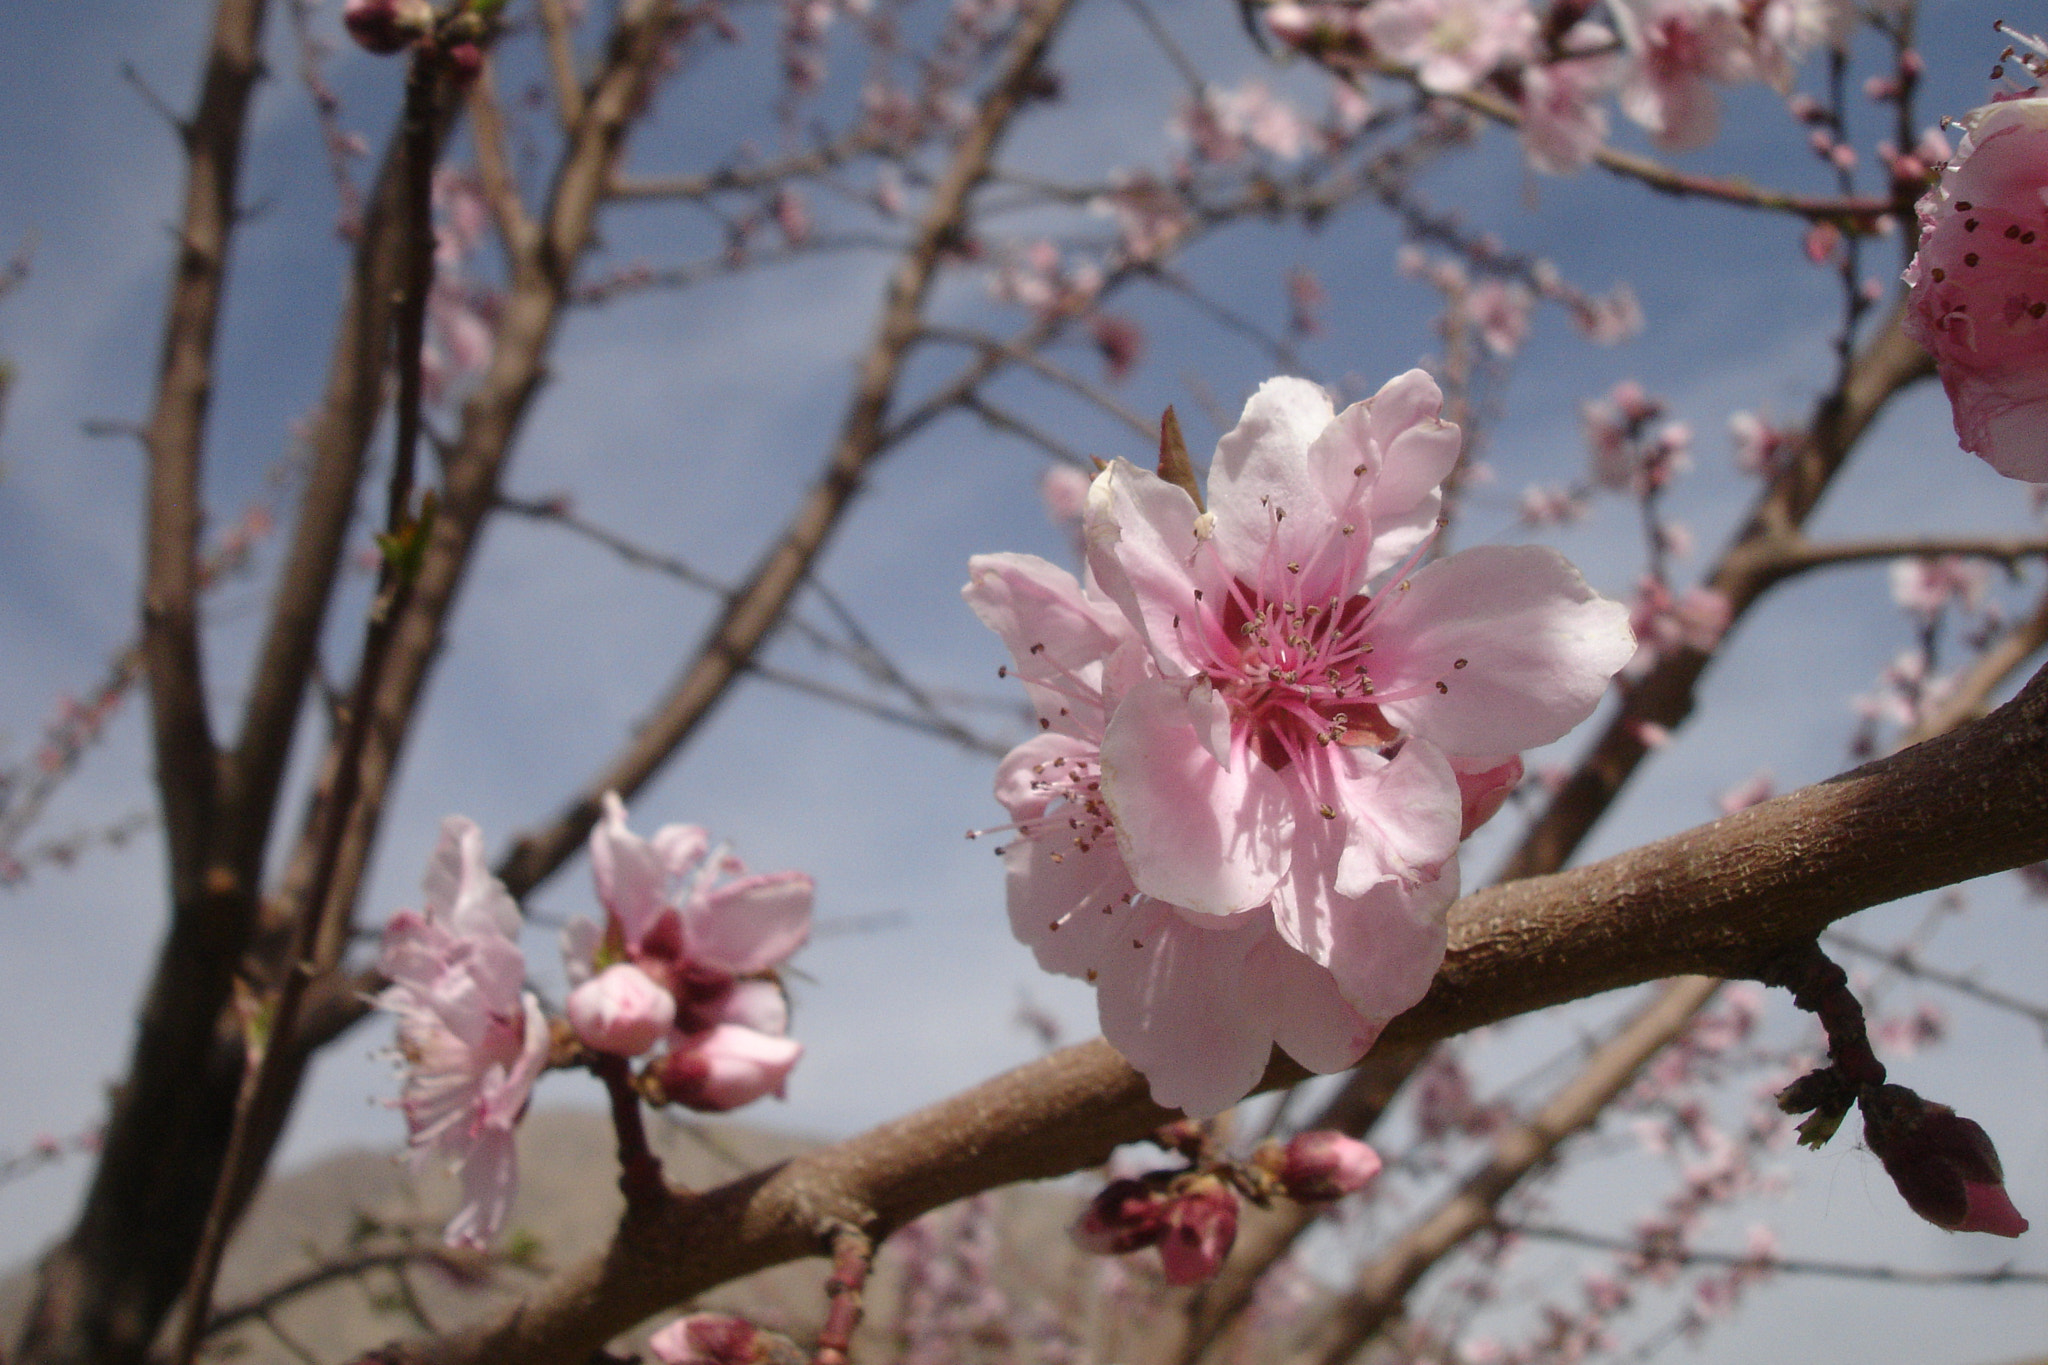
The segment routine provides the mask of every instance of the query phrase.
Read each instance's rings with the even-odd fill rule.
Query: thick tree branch
[[[2048,673],[1991,716],[1948,735],[1814,786],[1586,868],[1505,885],[1468,897],[1452,910],[1450,954],[1427,998],[1387,1028],[1382,1045],[1415,1046],[1537,1008],[1671,975],[1745,975],[1773,953],[1811,939],[1833,921],[1876,903],[2048,857]],[[1167,1116],[1145,1097],[1144,1082],[1101,1040],[1063,1050],[869,1133],[622,1224],[609,1251],[576,1268],[501,1319],[437,1341],[392,1348],[388,1362],[577,1364],[611,1336],[669,1304],[780,1260],[816,1253],[833,1219],[878,1236],[929,1209],[982,1189],[1097,1165],[1116,1144],[1145,1136]],[[1269,1086],[1299,1081],[1300,1069],[1279,1059],[1266,1076]]]

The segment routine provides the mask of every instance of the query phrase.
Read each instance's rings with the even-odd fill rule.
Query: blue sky
[[[32,276],[0,305],[0,350],[17,372],[0,441],[0,757],[25,753],[58,694],[87,686],[132,628],[139,459],[130,442],[85,436],[80,422],[145,412],[180,170],[170,134],[120,73],[124,62],[176,108],[189,102],[201,7],[18,1],[1,9],[0,252],[34,235]],[[750,1117],[823,1134],[846,1132],[948,1093],[1035,1051],[1012,1017],[1025,995],[1082,1037],[1094,1032],[1088,992],[1040,974],[1006,932],[995,860],[961,831],[996,819],[988,761],[758,682],[726,701],[697,744],[634,804],[641,829],[676,819],[709,826],[758,868],[813,871],[822,922],[891,915],[888,927],[821,937],[799,960],[796,1029],[810,1049],[785,1102]],[[774,534],[822,455],[880,292],[882,256],[841,254],[583,312],[568,325],[507,483],[522,496],[572,491],[583,515],[716,574],[738,576]],[[1543,312],[1488,440],[1498,489],[1474,498],[1459,539],[1516,538],[1511,499],[1526,483],[1574,478],[1583,461],[1575,405],[1634,375],[1694,426],[1696,470],[1672,499],[1708,560],[1751,492],[1728,459],[1726,416],[1743,406],[1794,419],[1827,374],[1833,286],[1801,257],[1796,224],[1665,199],[1604,178],[1534,179],[1497,135],[1427,180],[1430,195],[1593,290],[1630,280],[1650,322],[1642,340],[1598,350]],[[456,810],[478,819],[495,846],[546,815],[628,732],[708,620],[708,601],[546,527],[510,520],[490,532],[390,813],[364,916],[410,903],[440,816]],[[1584,851],[1595,857],[1711,817],[1710,795],[1768,766],[1785,788],[1841,769],[1853,694],[1909,639],[1877,566],[1818,575],[1784,588],[1734,636],[1705,684],[1700,718],[1648,767]],[[17,1044],[0,1056],[0,1154],[93,1123],[127,1052],[134,1000],[162,926],[157,845],[148,837],[0,895],[0,1018]],[[822,576],[915,678],[995,695],[1000,649],[957,602],[967,556],[992,549],[1064,554],[1034,495],[1041,457],[954,417],[884,463],[828,554]],[[259,493],[316,394],[344,251],[281,13],[244,193],[261,206],[235,266],[208,476],[217,525]],[[1240,226],[1201,244],[1185,265],[1233,306],[1277,324],[1288,267],[1312,264],[1329,290],[1328,331],[1303,352],[1317,377],[1377,383],[1433,352],[1433,297],[1391,270],[1397,235],[1383,218],[1354,211],[1307,238]],[[1005,164],[1079,182],[1167,156],[1175,77],[1121,6],[1085,5],[1056,52],[1067,96],[1020,128]],[[1889,413],[1814,526],[1827,535],[2029,526],[2017,488],[1957,451],[1939,395],[1928,386]],[[1772,1289],[1702,1349],[1709,1358],[1781,1357],[1806,1320],[1851,1316],[1892,1354],[1990,1360],[2037,1345],[2041,1291],[1979,1291],[1960,1336],[1958,1299],[1799,1284]],[[1905,1214],[1871,1159],[1842,1138],[1824,1154],[1789,1162],[1797,1193],[1766,1210],[1794,1253],[1925,1266],[2047,1264],[2036,1246],[1946,1237]],[[1956,1040],[1901,1073],[1992,1128],[2023,1210],[2048,1218],[2048,1052],[2033,1029],[1954,1003]],[[1142,414],[1175,402],[1198,454],[1214,440],[1196,385],[1232,410],[1272,363],[1167,297],[1133,298],[1153,355],[1120,396]],[[639,168],[704,165],[748,134],[773,140],[758,112],[772,45],[761,42],[680,77],[635,152]],[[349,1144],[396,1145],[385,1029],[371,1025],[337,1046],[310,1083],[285,1148],[290,1162]],[[1934,957],[2025,995],[2043,979],[2048,929],[2006,880],[1972,889],[1975,912],[1936,937]],[[1778,98],[1759,88],[1732,98],[1727,138],[1685,164],[1813,190],[1826,184]],[[139,711],[131,704],[50,812],[45,833],[102,825],[150,804]],[[1984,6],[1951,2],[1926,12],[1930,115],[1976,103],[1996,48]],[[1182,0],[1161,10],[1221,84],[1259,73],[1294,92],[1316,89],[1307,72],[1271,72],[1240,38],[1231,6]],[[0,1258],[24,1254],[63,1228],[84,1172],[75,1164],[0,1188]],[[1552,538],[1608,593],[1626,594],[1640,565],[1627,507],[1609,503],[1587,525]],[[636,208],[610,222],[597,268],[684,255],[712,230],[672,209]],[[266,594],[259,576],[219,590],[208,644],[226,722]],[[998,391],[1090,453],[1139,455],[1123,430],[1019,380]],[[349,125],[379,139],[399,70],[342,47],[332,65]],[[558,919],[593,905],[580,862],[535,895],[528,911]],[[1006,327],[974,274],[941,285],[940,312]],[[1516,1031],[1497,1064],[1503,1075],[1573,1036],[1570,1023]],[[1858,932],[1879,940],[1925,912],[1911,904],[1867,914]],[[540,1103],[595,1103],[587,1079],[546,1082]],[[558,980],[551,933],[527,939],[538,979]],[[1467,860],[1469,880],[1483,879],[1507,832],[1492,831]],[[819,667],[802,642],[782,640],[772,657],[795,671]],[[1631,1207],[1609,1196],[1585,1220],[1620,1228]],[[1870,271],[1888,280],[1896,262],[1881,243]]]

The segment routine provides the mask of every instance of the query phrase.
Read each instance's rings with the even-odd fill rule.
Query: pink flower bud
[[[760,1330],[744,1319],[715,1313],[699,1313],[680,1318],[653,1334],[646,1342],[649,1352],[664,1365],[753,1365],[768,1358]]]
[[[1989,1137],[1978,1124],[1901,1086],[1887,1085],[1863,1100],[1866,1144],[1879,1159],[1910,1207],[1925,1220],[1952,1231],[1972,1231],[2016,1238],[2030,1226],[2004,1190],[2002,1166]]]
[[[666,1036],[675,1021],[675,999],[638,967],[628,963],[616,963],[570,992],[566,1005],[566,1014],[578,1038],[587,1046],[598,1051],[632,1058],[645,1052]]]
[[[1164,1234],[1158,1245],[1166,1282],[1180,1287],[1204,1283],[1216,1277],[1234,1242],[1237,1230],[1238,1206],[1236,1194],[1213,1176],[1200,1176],[1190,1183],[1187,1191],[1169,1202],[1164,1213]]]
[[[802,1045],[792,1039],[770,1036],[738,1025],[722,1024],[707,1031],[679,1039],[654,1069],[654,1075],[667,1101],[705,1112],[725,1112],[770,1094],[780,1097],[788,1074],[802,1054]]]
[[[1336,1131],[1314,1130],[1297,1134],[1285,1147],[1279,1178],[1288,1197],[1303,1202],[1331,1201],[1359,1190],[1376,1177],[1384,1164],[1375,1150],[1366,1143]]]
[[[343,23],[357,43],[368,51],[379,54],[392,54],[409,47],[433,27],[433,11],[429,0],[347,0],[343,13]]]
[[[1073,1239],[1083,1250],[1100,1255],[1124,1254],[1157,1243],[1165,1233],[1163,1196],[1155,1186],[1139,1179],[1127,1178],[1111,1181],[1091,1201],[1071,1231]]]

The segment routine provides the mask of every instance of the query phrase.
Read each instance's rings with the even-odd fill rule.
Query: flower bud
[[[1331,1201],[1361,1189],[1379,1174],[1383,1163],[1376,1151],[1366,1143],[1333,1130],[1316,1130],[1298,1133],[1285,1147],[1277,1176],[1288,1198],[1303,1202]]]
[[[343,23],[357,43],[368,51],[383,55],[393,54],[409,47],[432,29],[434,14],[429,0],[346,0],[343,13]]]
[[[1989,1137],[1979,1125],[1898,1085],[1886,1085],[1864,1099],[1865,1140],[1914,1212],[1935,1225],[1954,1231],[1974,1231],[2015,1238],[2030,1226],[2004,1190],[2002,1166]]]
[[[1188,1184],[1185,1192],[1169,1200],[1164,1213],[1164,1233],[1158,1245],[1166,1282],[1180,1287],[1205,1283],[1217,1275],[1235,1240],[1239,1208],[1235,1193],[1214,1176],[1198,1176]]]
[[[628,1057],[641,1055],[667,1035],[675,1019],[675,999],[638,967],[628,963],[616,963],[574,989],[566,1001],[567,1016],[579,1039],[592,1050]]]
[[[742,1318],[713,1313],[698,1313],[680,1318],[653,1334],[647,1341],[648,1352],[663,1365],[754,1365],[769,1358],[763,1348],[763,1332]]]
[[[802,1045],[795,1040],[763,1034],[741,1026],[724,1024],[679,1040],[652,1070],[653,1079],[666,1101],[706,1112],[725,1112],[770,1094],[781,1097],[786,1077],[802,1054]]]
[[[1110,1255],[1122,1254],[1155,1244],[1165,1233],[1163,1196],[1155,1186],[1139,1179],[1123,1178],[1110,1182],[1093,1198],[1070,1232],[1080,1248],[1095,1254]]]

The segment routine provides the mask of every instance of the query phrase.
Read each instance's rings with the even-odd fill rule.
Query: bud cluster
[[[1244,1162],[1214,1155],[1198,1126],[1184,1121],[1162,1130],[1155,1140],[1187,1156],[1191,1164],[1113,1180],[1092,1199],[1073,1229],[1074,1240],[1085,1250],[1102,1255],[1119,1255],[1157,1246],[1166,1283],[1178,1286],[1198,1285],[1215,1278],[1235,1241],[1240,1195],[1263,1207],[1279,1196],[1304,1203],[1332,1201],[1363,1188],[1380,1172],[1382,1161],[1369,1144],[1334,1131],[1301,1132],[1284,1144],[1268,1139]]]

